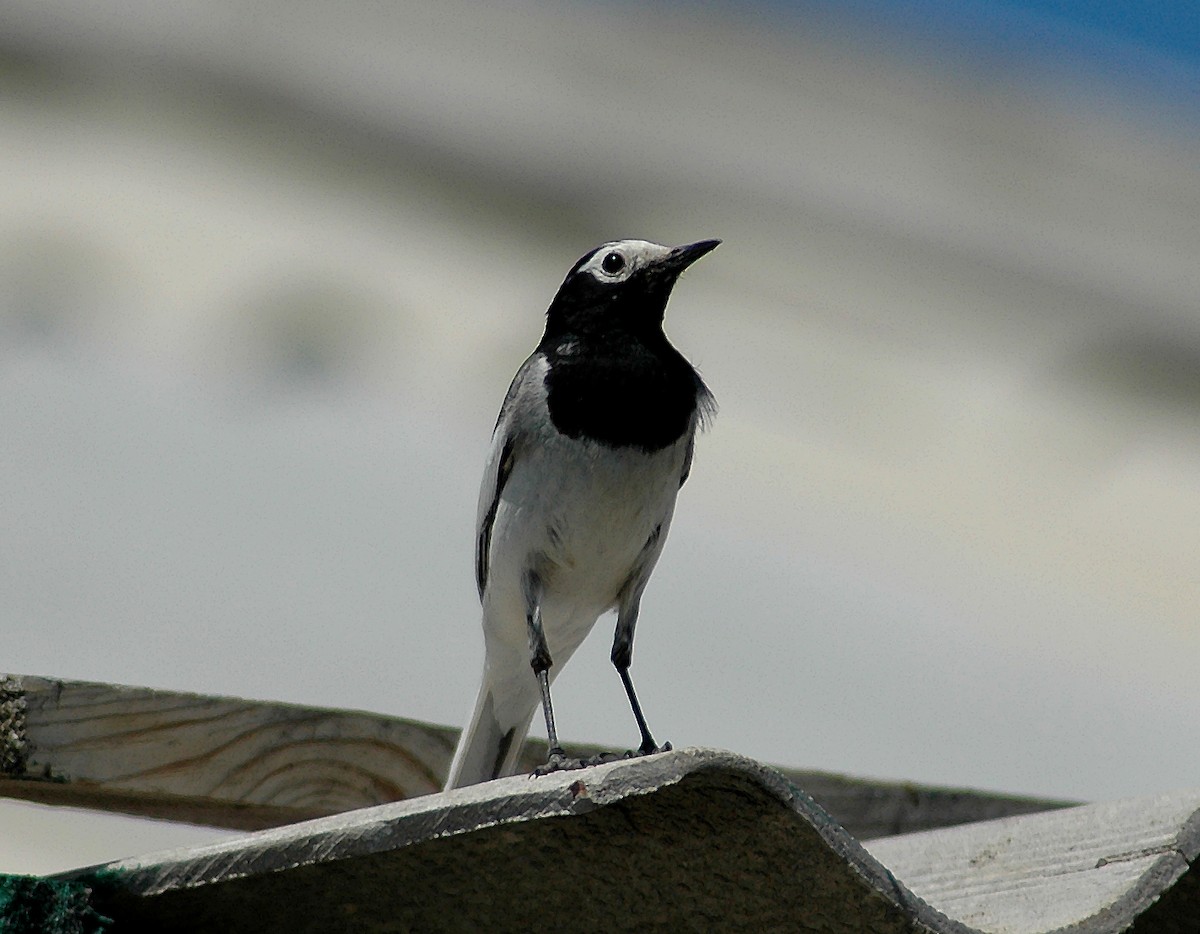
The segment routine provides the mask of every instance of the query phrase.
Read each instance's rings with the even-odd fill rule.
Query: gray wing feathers
[[[478,523],[476,557],[476,578],[479,595],[482,599],[487,584],[492,530],[498,505],[507,479],[511,472],[513,459],[514,439],[510,436],[504,436],[498,452],[494,451],[487,468],[480,500],[481,511]]]
[[[673,507],[652,532],[645,543],[626,580],[619,592],[617,604],[618,608],[623,611],[637,605],[662,552],[673,515]]]
[[[476,532],[476,580],[481,600],[487,585],[492,531],[501,496],[517,455],[519,432],[513,418],[517,401],[531,375],[530,371],[536,355],[527,359],[515,376],[509,388],[495,425],[491,451],[485,468],[478,506]]]
[[[694,453],[695,433],[694,429],[689,436],[679,483],[679,489],[683,486],[689,477]]]
[[[689,477],[694,455],[695,441],[697,433],[706,429],[716,410],[716,402],[703,383],[698,381],[699,386],[696,411],[694,415],[688,435],[687,444],[679,482],[680,489],[684,485]]]

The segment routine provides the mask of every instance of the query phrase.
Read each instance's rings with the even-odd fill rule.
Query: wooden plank
[[[0,795],[53,804],[73,805],[238,829],[261,829],[440,791],[458,730],[381,715],[14,675],[0,681]],[[826,773],[781,769],[855,835],[865,838],[1058,807],[1064,803],[898,783],[869,782]],[[534,740],[527,743],[521,766],[528,771],[545,759],[545,743]],[[598,746],[571,746],[574,755],[592,755]]]
[[[457,736],[457,730],[377,715],[108,685],[20,676],[3,680],[4,724],[0,759],[5,765],[0,794],[51,804],[68,804],[240,829],[258,829],[438,791]]]

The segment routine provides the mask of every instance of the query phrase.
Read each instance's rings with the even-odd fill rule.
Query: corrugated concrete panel
[[[327,931],[477,930],[527,931],[541,924],[605,930],[763,930],[992,932],[1031,934],[1068,928],[1081,934],[1123,931],[1136,920],[1138,933],[1188,930],[1200,913],[1200,893],[1187,867],[1196,854],[1200,791],[1087,807],[920,834],[873,846],[873,857],[805,795],[774,771],[730,753],[693,749],[534,779],[519,777],[239,837],[219,844],[80,870],[54,880],[91,887],[93,908],[117,922],[121,931]],[[935,911],[915,890],[956,918]]]
[[[254,834],[220,844],[86,870],[60,879],[94,886],[96,909],[124,930],[212,931],[246,929],[264,932],[329,931],[351,922],[355,931],[461,930],[528,931],[542,924],[625,930],[727,930],[816,929],[851,932],[962,931],[910,895],[840,827],[777,773],[739,756],[704,750],[687,750],[539,778],[518,777]]]
[[[1166,900],[1155,909],[1155,901],[1184,878],[1200,850],[1200,792],[1194,789],[1153,797],[1102,803],[1036,815],[976,823],[945,831],[932,831],[878,840],[868,845],[869,851],[931,904],[974,927],[998,934],[1028,934],[1061,930],[1119,931],[1139,919],[1138,930],[1200,931],[1200,905],[1195,877],[1190,877],[1177,895],[1187,903],[1176,905]]]

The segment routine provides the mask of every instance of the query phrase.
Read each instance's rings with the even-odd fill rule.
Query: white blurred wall
[[[809,768],[1094,799],[1195,784],[1200,762],[1192,714],[1200,596],[1200,158],[1194,127],[1169,126],[1110,86],[1022,70],[955,68],[832,22],[613,4],[438,5],[178,3],[7,0],[0,24],[0,667],[12,671],[368,709],[457,723],[470,705],[481,655],[470,561],[476,490],[491,426],[509,377],[540,335],[541,314],[570,263],[596,243],[618,236],[726,241],[679,285],[666,322],[674,342],[699,365],[722,406],[682,496],[672,538],[646,599],[633,670],[657,736]],[[563,733],[625,748],[634,735],[602,625],[556,686]]]

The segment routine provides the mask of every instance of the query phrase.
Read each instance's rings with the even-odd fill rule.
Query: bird
[[[713,239],[672,247],[634,238],[606,242],[580,258],[567,274],[547,310],[543,337],[511,382],[495,425],[478,501],[475,564],[485,646],[484,667],[476,703],[458,742],[445,787],[449,790],[512,774],[528,729],[540,703],[549,741],[548,760],[534,775],[590,764],[566,756],[559,742],[550,693],[550,684],[604,612],[617,610],[611,661],[620,677],[641,735],[637,756],[661,751],[647,725],[629,673],[640,600],[664,546],[680,489],[689,477],[697,433],[715,413],[715,400],[697,371],[664,335],[665,307],[681,272],[721,243]]]

